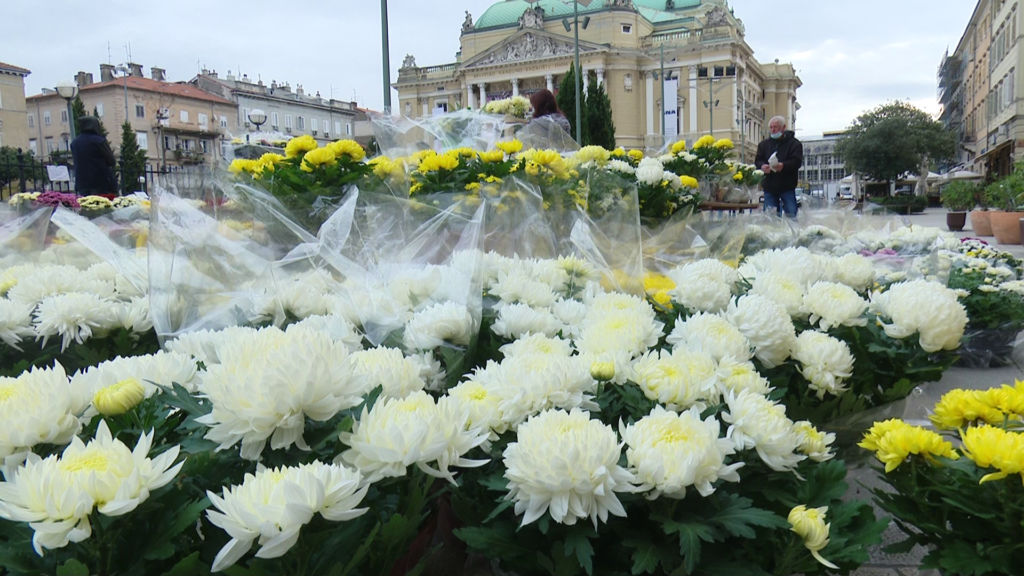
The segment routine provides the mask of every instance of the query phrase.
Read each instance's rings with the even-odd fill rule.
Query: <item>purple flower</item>
[[[73,193],[65,193],[53,191],[44,192],[35,200],[35,204],[39,206],[50,206],[52,207],[63,206],[67,208],[78,209],[79,205],[77,195]]]
[[[985,240],[978,238],[966,237],[961,239],[961,243],[966,243],[970,241],[978,242],[987,246],[989,243]]]

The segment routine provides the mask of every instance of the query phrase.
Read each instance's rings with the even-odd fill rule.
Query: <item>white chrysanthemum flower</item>
[[[35,312],[35,329],[37,336],[42,338],[44,346],[50,337],[60,335],[62,340],[62,352],[73,342],[81,344],[93,336],[100,336],[120,325],[120,316],[117,304],[90,293],[70,293],[46,297],[39,305]]]
[[[296,543],[302,526],[309,523],[317,512],[326,519],[335,522],[353,519],[365,513],[369,508],[356,508],[365,496],[370,484],[364,484],[359,473],[342,466],[315,462],[298,466],[259,470],[254,474],[246,474],[242,484],[225,487],[223,496],[207,491],[208,496],[214,509],[206,511],[210,522],[226,531],[231,539],[217,554],[212,567],[213,572],[225,570],[241,559],[257,540],[261,547],[255,556],[259,558],[274,558],[282,556]]]
[[[589,364],[610,362],[615,368],[614,382],[623,383],[629,374],[625,369],[630,360],[637,357],[656,345],[663,332],[663,324],[653,319],[639,317],[627,311],[597,313],[589,315],[580,328],[579,336],[573,341],[576,348]]]
[[[871,287],[875,279],[876,272],[874,267],[870,260],[858,254],[851,253],[843,256],[836,260],[836,280],[851,287],[859,292],[863,292]]]
[[[351,353],[363,349],[362,339],[363,338],[354,325],[342,316],[334,315],[313,315],[306,318],[289,326],[286,331],[294,329],[303,328],[319,331],[327,332],[333,341],[343,343]]]
[[[839,396],[847,391],[843,384],[846,379],[852,376],[854,368],[854,358],[846,343],[824,333],[809,330],[803,332],[797,337],[792,356],[799,364],[799,371],[809,382],[809,388],[815,391],[819,400],[823,400],[826,393]]]
[[[435,391],[441,389],[445,381],[447,375],[446,371],[442,368],[441,363],[437,360],[432,351],[428,351],[415,354],[411,354],[405,357],[416,364],[419,368],[419,374],[425,383],[425,389]]]
[[[668,336],[667,341],[674,349],[680,347],[691,350],[699,350],[707,353],[717,362],[727,357],[737,360],[748,360],[753,356],[751,344],[744,335],[732,324],[718,315],[706,313],[699,313],[683,321],[677,321],[673,332]]]
[[[149,296],[132,297],[129,302],[123,302],[118,304],[117,309],[119,318],[118,323],[126,329],[136,334],[141,334],[149,332],[153,329],[153,320],[151,314]]]
[[[730,358],[725,358],[719,364],[718,370],[719,386],[722,393],[732,392],[738,393],[744,390],[749,390],[757,394],[768,395],[772,389],[768,380],[758,373],[753,363],[748,361],[737,361]]]
[[[890,319],[891,323],[882,325],[887,335],[893,338],[904,339],[918,332],[921,348],[930,353],[942,350],[953,350],[958,347],[968,320],[965,308],[959,302],[956,292],[934,282],[922,280],[893,284],[886,292],[872,294],[872,309],[877,315]]]
[[[169,388],[175,383],[194,393],[197,368],[196,362],[192,357],[180,353],[159,351],[151,355],[132,357],[119,357],[88,368],[71,376],[70,385],[75,394],[92,402],[101,390],[129,381],[133,381],[144,388],[144,398],[149,398],[161,388]],[[84,415],[88,419],[97,412],[90,410]]]
[[[0,296],[6,296],[9,290],[15,286],[21,279],[30,275],[36,271],[38,267],[33,263],[27,263],[8,267],[0,271]]]
[[[719,438],[720,423],[714,415],[702,421],[700,408],[695,407],[677,414],[657,405],[651,413],[632,425],[625,426],[620,422],[620,433],[627,446],[626,455],[630,470],[641,484],[637,490],[655,490],[650,499],[663,495],[673,498],[684,498],[687,487],[693,486],[701,496],[710,496],[715,490],[713,483],[719,480],[739,482],[740,478],[736,470],[743,466],[742,462],[726,465],[725,458],[735,453],[735,443],[729,438]]]
[[[180,449],[176,444],[154,459],[148,458],[154,432],[141,435],[134,451],[112,437],[106,422],[101,420],[95,438],[87,444],[75,436],[59,458],[52,456],[43,461],[31,453],[25,466],[17,468],[6,482],[0,483],[0,516],[9,520],[29,523],[34,530],[33,545],[37,553],[43,555],[43,549],[61,548],[72,541],[80,542],[92,534],[88,516],[94,508],[106,516],[118,516],[131,512],[149,497],[150,492],[171,482],[183,466],[184,461],[174,465]]]
[[[813,424],[808,421],[800,421],[794,423],[794,428],[800,436],[802,441],[799,450],[813,460],[819,462],[824,462],[832,459],[835,456],[830,447],[835,440],[835,433],[824,433],[819,431]]]
[[[23,304],[36,304],[51,296],[74,293],[83,293],[92,294],[102,298],[108,298],[114,295],[114,287],[112,283],[92,278],[83,278],[81,270],[73,266],[61,265],[39,266],[33,272],[18,279],[18,283],[9,289],[7,296],[10,300]]]
[[[421,376],[421,365],[417,362],[405,357],[400,349],[382,347],[356,352],[351,355],[353,372],[366,378],[368,388],[383,387],[382,395],[386,397],[403,398],[410,394],[424,389],[426,383]]]
[[[466,306],[453,302],[445,302],[432,305],[416,313],[406,325],[403,340],[406,347],[411,350],[430,350],[441,346],[446,342],[460,346],[468,346],[475,332],[475,321]]]
[[[751,289],[748,294],[762,296],[782,306],[792,318],[805,318],[807,314],[804,310],[804,297],[808,288],[784,273],[775,271],[760,271],[751,284]]]
[[[164,347],[169,351],[189,355],[208,366],[220,362],[219,351],[221,344],[237,340],[241,335],[251,335],[257,332],[256,328],[239,326],[226,328],[219,331],[202,330],[180,335],[176,339],[168,341]]]
[[[578,300],[568,299],[559,299],[550,309],[553,314],[567,327],[568,332],[574,336],[578,334],[578,328],[586,317],[587,313],[587,306]]]
[[[353,426],[352,432],[342,433],[339,439],[350,448],[342,453],[335,462],[342,460],[353,465],[371,482],[390,477],[404,476],[409,465],[415,465],[428,474],[455,482],[450,466],[463,467],[477,467],[487,462],[461,458],[465,453],[487,440],[490,432],[481,427],[469,427],[470,410],[455,403],[447,402],[442,405],[435,402],[433,398],[421,391],[401,399],[395,398],[382,399],[375,403],[372,410],[363,409],[361,416]],[[438,469],[429,467],[433,463],[437,463]]]
[[[607,167],[610,170],[618,172],[629,175],[633,175],[635,173],[635,169],[627,162],[620,160],[613,159],[608,162]]]
[[[86,407],[91,399],[73,392],[63,367],[56,361],[54,367],[45,369],[33,368],[15,378],[0,376],[0,459],[15,453],[30,449],[37,444],[67,444],[80,428],[77,417]]]
[[[600,280],[601,274],[599,270],[590,262],[577,256],[570,255],[568,256],[560,256],[556,261],[559,268],[565,271],[567,275],[567,282],[571,283],[575,286],[581,286],[585,285],[589,282],[596,282]]]
[[[654,400],[674,411],[683,411],[695,406],[703,410],[710,404],[716,404],[720,398],[717,373],[718,367],[712,357],[704,352],[678,349],[670,353],[666,350],[652,351],[639,358],[631,368],[629,378],[639,386],[647,398]]]
[[[678,190],[682,187],[682,183],[680,177],[674,173],[670,171],[666,170],[663,174],[663,180],[668,182],[669,187],[673,190]]]
[[[615,492],[635,492],[633,475],[617,464],[621,455],[617,437],[612,428],[589,418],[587,412],[580,410],[569,412],[559,410],[544,412],[532,418],[519,427],[516,442],[510,443],[502,455],[510,490],[507,498],[515,501],[515,513],[523,515],[522,525],[530,524],[549,512],[555,522],[572,526],[579,519],[591,519],[596,527],[598,521],[607,521],[609,514],[625,517],[626,513]]]
[[[499,405],[502,399],[497,393],[494,386],[489,387],[478,381],[472,380],[467,380],[449,389],[446,394],[460,404],[468,413],[467,426],[473,428],[482,428],[491,432],[489,436],[489,441],[496,441],[498,437],[494,430],[504,430],[508,428],[501,423]]]
[[[9,346],[20,351],[19,343],[24,339],[34,336],[34,331],[32,327],[32,313],[34,306],[27,304],[21,304],[5,299],[0,299],[0,339]]]
[[[863,316],[869,304],[852,288],[844,284],[827,282],[818,282],[810,287],[804,299],[804,311],[810,314],[809,320],[811,324],[818,324],[822,330],[827,330],[833,327],[844,326],[864,326],[868,322]]]
[[[526,304],[516,303],[499,306],[497,317],[491,328],[494,333],[500,336],[511,339],[518,338],[528,334],[542,334],[546,336],[554,336],[565,330],[564,324],[550,312],[545,309],[535,309]]]
[[[749,280],[753,280],[759,273],[772,271],[783,274],[801,286],[811,285],[819,281],[830,281],[832,276],[827,258],[823,258],[804,247],[791,247],[783,249],[764,250],[745,259],[742,269],[743,275]]]
[[[806,457],[798,452],[803,443],[803,436],[795,430],[793,422],[785,416],[785,407],[749,390],[736,393],[726,393],[726,400],[729,410],[722,414],[722,420],[731,424],[725,436],[732,438],[740,450],[754,448],[762,460],[773,470],[785,472],[793,470]]]
[[[222,364],[215,364],[199,375],[199,390],[213,405],[212,412],[196,420],[210,428],[205,437],[219,444],[218,450],[227,449],[242,441],[241,457],[257,461],[268,439],[273,449],[287,448],[293,444],[304,450],[309,449],[302,436],[306,418],[325,422],[342,410],[358,405],[367,391],[366,379],[354,372],[345,344],[333,342],[328,334],[301,329],[284,334],[279,331],[262,331],[233,346],[222,346]]]
[[[500,363],[490,362],[471,376],[470,380],[477,381],[492,390],[499,398],[499,412],[502,425],[497,431],[517,427],[530,416],[551,408],[571,409],[579,407],[595,411],[599,408],[590,395],[595,391],[596,382],[591,375],[590,364],[587,359],[578,356],[570,357],[554,354],[523,354],[506,358]]]
[[[754,355],[766,368],[772,368],[782,363],[790,356],[795,340],[795,329],[790,317],[781,306],[762,296],[746,295],[731,303],[724,316],[744,334],[754,347]]]
[[[561,292],[565,290],[571,278],[571,274],[576,275],[579,271],[576,261],[568,262],[563,260],[543,259],[534,259],[529,261],[532,265],[529,270],[530,276],[536,280],[543,283],[551,288],[554,292]],[[588,264],[582,260],[580,266],[586,267]],[[576,278],[574,282],[578,283],[580,279]]]
[[[635,172],[636,177],[638,182],[642,184],[654,186],[660,184],[663,178],[664,172],[664,165],[657,159],[648,157],[641,160]]]
[[[689,310],[707,312],[717,312],[726,308],[732,298],[736,283],[740,278],[737,271],[715,259],[705,259],[668,271],[667,276],[675,283],[675,287],[668,291],[673,300]]]
[[[499,350],[505,358],[531,354],[551,354],[568,357],[572,355],[572,351],[571,342],[558,337],[549,338],[542,334],[535,334],[518,339],[511,343],[501,346]]]
[[[549,284],[535,280],[524,274],[513,274],[499,273],[496,281],[491,285],[490,293],[498,297],[502,302],[511,303],[522,303],[532,307],[547,307],[554,303],[557,297]]]

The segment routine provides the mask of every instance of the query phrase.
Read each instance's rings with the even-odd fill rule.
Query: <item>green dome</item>
[[[478,19],[475,23],[475,29],[497,28],[516,25],[524,12],[531,7],[530,3],[524,0],[502,0],[489,7]],[[643,16],[653,21],[660,21],[672,19],[671,12],[666,12],[666,0],[633,0],[634,4]],[[543,8],[546,19],[560,18],[573,15],[573,4],[566,4],[559,0],[541,0],[531,5]],[[593,0],[589,6],[578,5],[579,14],[594,13],[605,9],[605,0]],[[687,10],[700,5],[702,0],[676,0],[673,11]]]

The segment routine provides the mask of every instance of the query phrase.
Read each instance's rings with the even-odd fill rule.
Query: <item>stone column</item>
[[[582,76],[580,77],[581,87],[581,94],[584,98],[588,93],[588,87],[589,71],[581,66],[582,72]]]
[[[600,86],[604,84],[604,77],[605,71],[603,68],[599,68],[596,72],[597,72],[597,84]]]
[[[467,87],[467,108],[472,109],[476,107],[475,102],[474,86],[470,83]]]
[[[554,88],[553,85],[553,76],[552,74],[549,74],[545,75],[546,86],[547,90],[552,91],[552,93]]]
[[[698,125],[698,109],[697,78],[698,70],[696,66],[689,67],[689,82],[690,94],[689,99],[690,107],[690,124],[688,133],[693,134],[695,138],[699,134]],[[714,100],[712,96],[709,100]]]
[[[738,119],[739,117],[739,102],[737,97],[738,87],[740,81],[740,77],[738,74],[734,78],[731,90],[732,98],[730,102],[732,110],[732,129],[741,129]]]
[[[512,80],[511,78],[512,92],[512,96],[514,97],[519,96],[519,79],[517,78],[513,78]]]
[[[655,86],[652,72],[645,72],[644,74],[646,81],[646,97],[647,135],[655,134],[655,114],[656,116],[654,101],[655,103]]]
[[[487,103],[486,88],[486,83],[479,83],[478,86],[480,93],[480,106],[481,110]]]

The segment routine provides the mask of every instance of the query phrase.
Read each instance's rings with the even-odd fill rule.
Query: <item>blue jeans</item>
[[[787,217],[794,218],[797,216],[797,203],[795,190],[791,190],[778,193],[764,192],[764,208],[765,212],[777,211],[780,216],[784,212]]]

